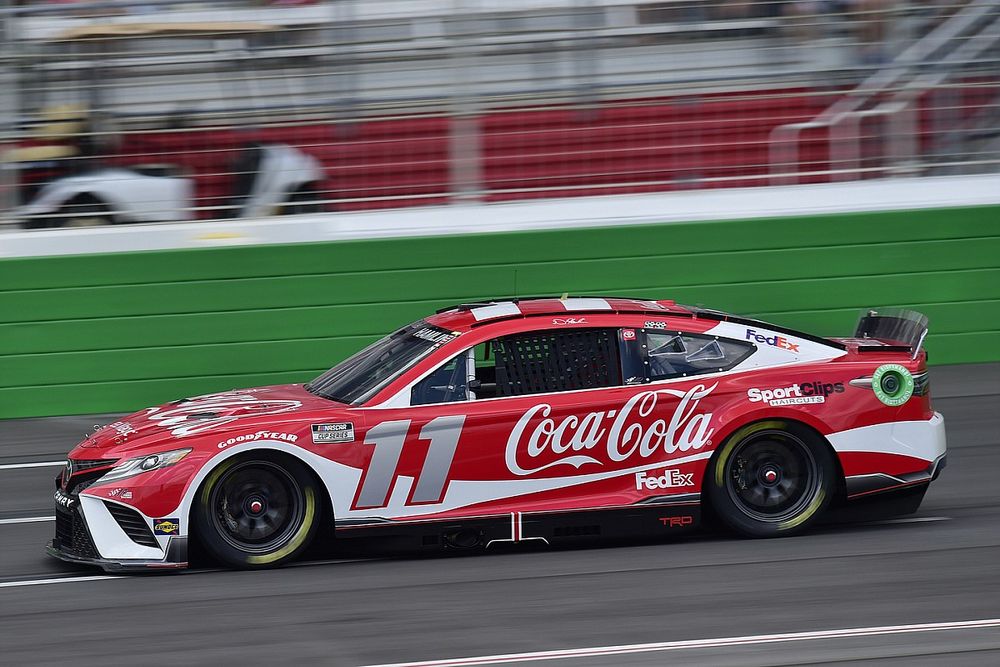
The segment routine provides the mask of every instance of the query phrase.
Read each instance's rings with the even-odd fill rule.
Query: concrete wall
[[[1000,361],[1000,206],[863,213],[450,236],[0,259],[0,418],[130,410],[188,395],[242,386],[307,380],[378,336],[451,303],[483,297],[569,293],[648,296],[730,310],[823,335],[850,335],[860,308],[894,305],[916,308],[931,317],[931,333],[927,345],[933,364]]]

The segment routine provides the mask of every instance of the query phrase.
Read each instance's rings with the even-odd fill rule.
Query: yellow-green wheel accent
[[[790,534],[804,529],[817,519],[830,502],[838,469],[833,451],[820,436],[802,424],[781,420],[766,420],[745,426],[732,434],[721,446],[706,477],[705,492],[718,516],[732,528],[748,536],[761,537]]]
[[[318,524],[319,492],[315,479],[301,462],[275,452],[260,451],[226,460],[210,473],[199,490],[193,519],[198,537],[208,553],[224,563],[243,568],[259,568],[279,565],[299,555],[311,542]]]

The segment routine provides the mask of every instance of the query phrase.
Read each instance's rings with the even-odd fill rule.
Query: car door
[[[620,402],[625,389],[618,329],[609,327],[582,328],[570,327],[525,332],[490,340],[481,355],[493,358],[479,361],[471,390],[475,399],[467,401],[465,429],[469,437],[456,460],[453,473],[474,503],[461,512],[518,512],[559,511],[599,506],[606,502],[587,482],[603,468],[598,432],[605,414]]]
[[[721,344],[711,337],[628,328],[567,328],[530,331],[497,338],[467,349],[426,374],[410,388],[411,406],[370,411],[363,445],[374,448],[351,509],[359,515],[392,518],[454,518],[621,507],[643,502],[669,502],[695,493],[717,428],[711,408],[718,379],[701,378],[735,362],[746,350],[739,343]]]
[[[711,453],[712,437],[717,427],[712,409],[719,380],[712,375],[737,363],[751,346],[722,342],[715,337],[677,332],[648,332],[643,328],[626,327],[610,330],[620,376],[605,388],[562,391],[521,397],[509,421],[510,429],[503,440],[505,472],[538,489],[515,499],[522,511],[628,507],[640,503],[670,503],[695,501],[701,474]],[[600,347],[592,344],[576,351],[584,356]]]
[[[598,447],[597,441],[587,441],[588,426],[619,402],[623,380],[617,328],[566,328],[531,331],[497,338],[465,350],[414,383],[410,392],[412,406],[368,411],[366,418],[369,426],[362,445],[375,448],[352,503],[351,514],[392,518],[481,516],[543,508],[570,509],[602,502],[591,498],[574,477],[581,472],[595,472],[602,467],[599,458],[584,450]],[[562,425],[558,434],[548,430],[557,423]]]

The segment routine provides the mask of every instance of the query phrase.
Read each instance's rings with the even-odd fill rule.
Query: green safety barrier
[[[305,381],[392,329],[450,304],[489,297],[552,294],[643,296],[723,309],[822,335],[851,335],[861,308],[901,305],[928,314],[932,328],[926,344],[933,364],[1000,361],[1000,206],[964,208],[841,214],[795,218],[657,224],[601,228],[11,259],[0,260],[0,418],[125,411],[186,396],[244,386]]]

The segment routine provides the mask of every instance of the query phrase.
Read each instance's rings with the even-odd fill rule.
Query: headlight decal
[[[147,472],[164,468],[176,464],[192,451],[191,448],[186,448],[146,455],[126,460],[113,468],[106,474],[98,480],[98,484],[127,478]]]

